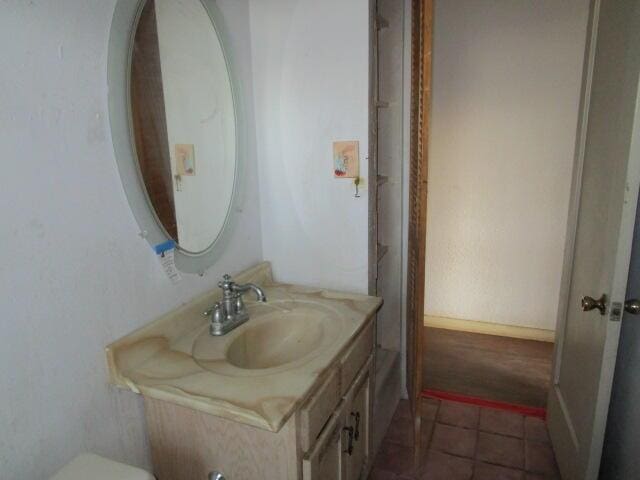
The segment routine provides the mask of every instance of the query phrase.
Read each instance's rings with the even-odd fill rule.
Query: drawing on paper
[[[358,141],[338,141],[333,143],[334,171],[334,176],[341,178],[357,178],[359,175],[359,146]]]

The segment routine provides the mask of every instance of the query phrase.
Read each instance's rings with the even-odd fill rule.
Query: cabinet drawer
[[[318,436],[340,400],[340,377],[337,369],[334,368],[324,383],[309,399],[305,405],[300,411],[300,437],[301,447],[304,452],[309,450]]]
[[[347,394],[346,393],[355,377],[368,358],[372,351],[374,338],[374,328],[375,322],[369,320],[369,323],[361,333],[350,348],[343,357],[341,361],[341,395]]]
[[[337,480],[342,478],[342,430],[344,425],[341,411],[337,411],[332,417],[309,454],[305,456],[302,463],[304,480]]]

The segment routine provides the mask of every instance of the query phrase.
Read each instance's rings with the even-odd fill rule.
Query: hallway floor
[[[560,479],[552,450],[550,446],[546,426],[542,420],[504,411],[433,399],[423,399],[421,404],[422,420],[422,442],[419,468],[413,466],[413,425],[407,400],[401,401],[377,456],[369,480],[549,480]]]
[[[423,388],[462,394],[487,399],[534,407],[545,407],[551,372],[553,343],[424,327],[423,338]]]

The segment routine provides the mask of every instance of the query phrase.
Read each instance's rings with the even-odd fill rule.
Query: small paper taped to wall
[[[359,178],[359,142],[354,140],[355,141],[334,141],[333,146],[334,172],[334,177],[339,178]]]
[[[170,240],[154,246],[154,249],[165,272],[174,285],[182,280],[181,276],[175,265],[175,249],[176,245],[174,240]]]

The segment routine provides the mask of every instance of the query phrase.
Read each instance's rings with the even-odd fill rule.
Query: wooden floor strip
[[[545,342],[424,327],[423,338],[423,381],[422,388],[460,394],[490,400],[532,407],[545,408],[550,380],[553,344]]]

